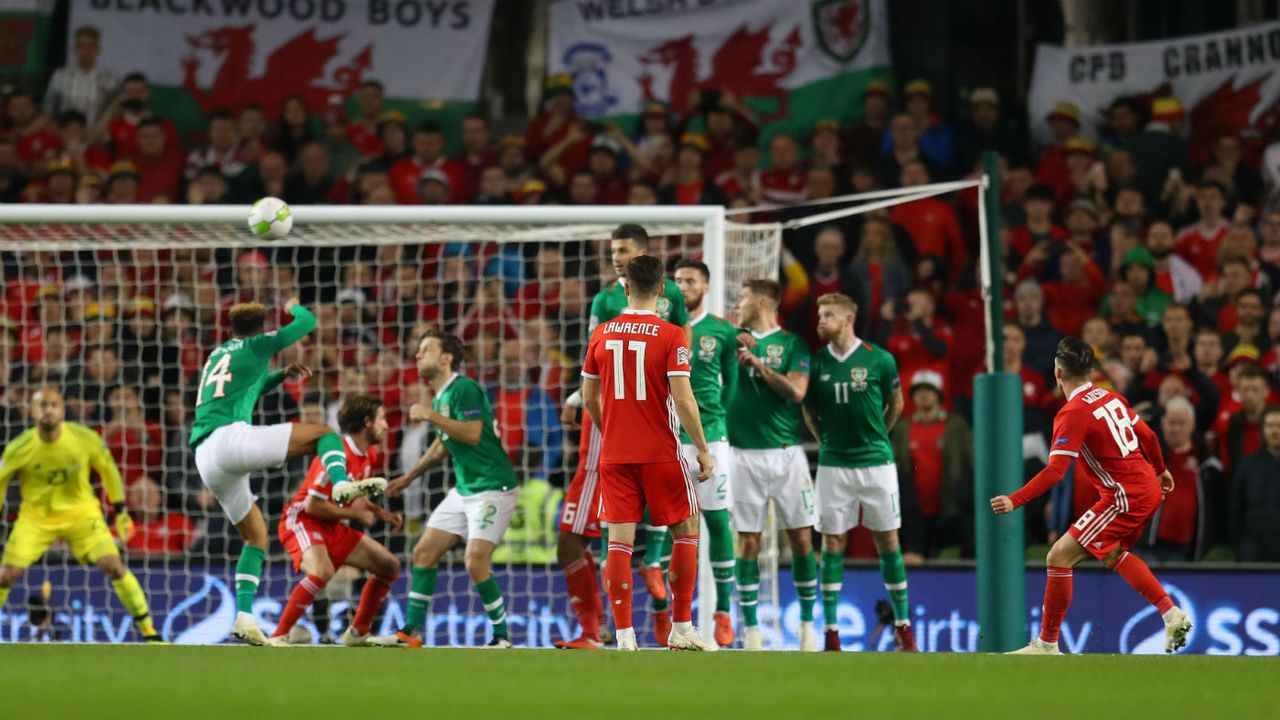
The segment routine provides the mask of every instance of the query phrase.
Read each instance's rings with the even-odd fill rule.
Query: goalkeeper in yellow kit
[[[125,509],[122,477],[107,446],[97,433],[81,424],[64,421],[65,407],[60,391],[47,387],[36,390],[31,397],[31,413],[37,424],[16,437],[0,454],[0,493],[14,475],[18,476],[22,504],[0,559],[0,607],[4,606],[13,584],[30,564],[38,560],[55,540],[65,539],[77,561],[94,564],[107,574],[120,601],[132,616],[139,632],[146,642],[161,642],[149,613],[147,601],[139,581],[123,563],[89,478],[90,469],[97,471],[114,510],[115,526],[121,541],[126,543],[132,531],[132,522]]]

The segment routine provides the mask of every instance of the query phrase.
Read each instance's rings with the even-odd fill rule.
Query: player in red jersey
[[[370,625],[399,573],[400,563],[386,547],[341,521],[355,519],[367,527],[378,521],[388,522],[397,530],[402,524],[402,516],[387,511],[362,497],[341,507],[331,500],[332,488],[319,457],[312,462],[303,484],[278,525],[278,535],[293,561],[294,569],[306,574],[291,593],[269,644],[279,646],[287,645],[289,632],[340,567],[346,565],[373,573],[365,584],[352,625],[341,635],[341,644],[348,646],[392,644],[370,636]],[[339,410],[338,418],[346,453],[346,469],[353,480],[372,477],[381,461],[377,446],[385,436],[387,429],[386,413],[380,399],[359,394],[344,401]]]
[[[1135,414],[1120,394],[1093,386],[1090,380],[1096,358],[1091,347],[1080,338],[1068,337],[1059,343],[1055,357],[1055,378],[1067,401],[1055,418],[1049,465],[1016,492],[991,499],[991,506],[996,515],[1010,512],[1042,494],[1060,481],[1071,464],[1079,459],[1076,477],[1089,476],[1101,497],[1051,548],[1047,557],[1047,578],[1040,636],[1013,654],[1059,654],[1058,639],[1061,624],[1072,599],[1072,568],[1091,555],[1114,571],[1160,611],[1166,628],[1166,652],[1174,652],[1186,644],[1192,623],[1170,598],[1143,560],[1127,552],[1173,486],[1173,477],[1166,468],[1159,442],[1153,430]]]
[[[620,316],[600,324],[591,335],[582,371],[584,407],[602,435],[599,463],[601,519],[609,523],[609,543],[604,579],[615,621],[618,650],[638,649],[631,614],[633,583],[631,559],[637,525],[647,505],[652,525],[669,527],[674,536],[672,558],[668,575],[671,587],[673,625],[666,645],[676,649],[715,651],[718,647],[702,638],[692,624],[691,607],[697,572],[699,519],[696,485],[679,451],[681,425],[697,450],[699,483],[709,478],[713,468],[691,386],[688,341],[683,329],[658,318],[655,311],[665,280],[660,260],[645,255],[631,260],[625,267],[628,307]]]
[[[590,544],[592,538],[600,538],[598,462],[602,438],[588,416],[584,415],[581,424],[581,444],[576,471],[566,491],[562,506],[557,556],[568,587],[571,606],[582,627],[582,636],[571,640],[557,640],[554,647],[572,649],[601,649],[599,631],[603,613],[597,576],[598,570]],[[575,411],[581,404],[581,392],[575,392],[565,404]]]

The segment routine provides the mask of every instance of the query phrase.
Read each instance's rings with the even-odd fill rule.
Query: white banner
[[[1056,102],[1069,101],[1080,107],[1084,131],[1091,136],[1104,120],[1105,108],[1123,94],[1145,98],[1171,94],[1179,99],[1186,110],[1193,147],[1202,147],[1225,133],[1241,135],[1247,143],[1265,143],[1280,136],[1280,23],[1269,23],[1225,32],[1148,42],[1069,48],[1047,45],[1038,45],[1028,101],[1029,123],[1037,138],[1043,140],[1049,131],[1044,119]]]
[[[693,0],[666,2],[651,0],[561,0],[550,5],[549,72],[573,75],[579,113],[589,117],[637,113],[648,100],[668,102],[677,113],[687,110],[692,94],[701,89],[718,89],[743,97],[773,99],[779,116],[786,113],[789,93],[797,88],[834,77],[890,65],[888,15],[884,0]]]
[[[121,75],[136,71],[145,73],[153,84],[182,87],[191,92],[205,112],[219,107],[237,108],[254,101],[273,114],[286,96],[302,95],[310,108],[320,108],[334,92],[346,96],[365,78],[383,82],[387,97],[474,101],[478,96],[495,0],[176,0],[77,0],[71,4],[70,28],[91,24],[103,32],[101,65]]]

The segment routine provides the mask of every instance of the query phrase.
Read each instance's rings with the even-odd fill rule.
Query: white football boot
[[[615,636],[617,651],[638,651],[638,646],[634,628],[617,629]]]
[[[759,651],[763,650],[763,639],[762,632],[758,626],[748,626],[744,629],[743,642],[743,649],[747,651]]]
[[[1189,618],[1185,613],[1175,606],[1168,611],[1164,616],[1166,635],[1166,653],[1174,653],[1187,644],[1190,632],[1193,626]]]
[[[243,612],[238,612],[233,626],[232,637],[250,645],[259,646],[264,646],[268,644],[268,639],[259,627],[253,615]]]
[[[715,652],[719,650],[718,645],[712,641],[708,641],[703,638],[693,623],[675,622],[667,641],[668,647],[674,650],[683,650],[707,652]]]
[[[1007,655],[1062,655],[1056,643],[1048,643],[1041,641],[1038,637],[1032,639],[1026,646],[1018,650],[1005,653]]]
[[[346,647],[366,647],[370,645],[369,641],[370,635],[366,633],[362,635],[355,631],[353,627],[349,626],[341,635],[339,639],[340,644]]]
[[[360,480],[352,480],[334,485],[331,496],[335,503],[343,505],[359,497],[365,497],[374,496],[385,492],[388,483],[386,479],[377,477]]]
[[[807,622],[802,622],[799,627],[799,648],[801,652],[820,652],[820,647],[814,623],[815,622],[809,621]]]

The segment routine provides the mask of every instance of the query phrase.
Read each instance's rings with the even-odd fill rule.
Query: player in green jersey
[[[742,647],[748,650],[762,650],[763,639],[757,620],[760,545],[770,498],[773,502],[779,523],[787,532],[793,556],[792,571],[800,606],[799,642],[801,651],[818,651],[812,611],[817,595],[816,565],[812,545],[812,529],[816,520],[813,487],[807,458],[801,443],[799,404],[804,400],[809,384],[809,353],[803,339],[782,329],[776,320],[782,289],[775,280],[755,279],[744,282],[737,306],[739,321],[749,332],[741,336],[739,385],[729,408],[729,440],[733,448],[732,493],[732,525],[739,538],[737,580],[745,627]]]
[[[405,624],[394,636],[400,646],[420,647],[436,579],[438,562],[459,540],[466,540],[464,561],[466,569],[490,619],[494,632],[488,647],[511,648],[501,588],[491,573],[493,552],[508,527],[518,502],[518,479],[496,433],[494,411],[478,382],[457,372],[464,355],[464,345],[456,336],[432,330],[421,340],[416,357],[420,377],[426,380],[434,393],[430,408],[416,404],[410,408],[410,421],[426,421],[436,429],[436,438],[418,463],[411,470],[389,483],[387,492],[393,496],[403,491],[415,478],[451,455],[453,463],[454,486],[429,516],[427,528],[412,551],[411,582]]]
[[[581,407],[580,393],[574,392],[566,401],[561,420],[569,430],[581,429],[579,467],[567,492],[557,553],[576,610],[591,608],[582,596],[599,590],[573,574],[587,572],[580,560],[588,555],[592,532],[587,529],[595,525],[598,502],[596,477],[601,435],[584,414],[582,425],[578,425],[578,412]],[[622,224],[611,232],[610,257],[617,279],[603,287],[594,297],[591,305],[588,335],[598,324],[614,319],[628,307],[624,276],[627,263],[636,257],[649,255],[650,239],[646,230],[638,224]],[[671,633],[664,565],[670,561],[671,539],[665,527],[648,526],[646,517],[646,550],[641,570],[652,600],[651,607],[655,638],[660,643]],[[662,319],[689,330],[689,317],[681,290],[673,281],[666,279],[657,301],[656,313]],[[556,641],[557,647],[577,648],[592,647],[593,639],[584,637],[571,641]],[[603,541],[607,547],[607,531],[601,526]],[[570,511],[578,522],[567,522]]]
[[[710,561],[715,582],[715,639],[721,647],[730,647],[734,640],[732,618],[729,614],[734,576],[734,537],[730,526],[729,509],[731,505],[729,470],[731,457],[727,434],[726,412],[738,384],[737,347],[737,331],[731,323],[706,311],[704,301],[709,290],[710,271],[703,262],[686,258],[676,263],[675,278],[691,315],[690,325],[692,329],[691,385],[699,408],[706,442],[715,464],[715,470],[711,478],[697,486],[699,505],[708,528]],[[680,450],[691,467],[696,464],[697,450],[682,429]]]
[[[879,556],[881,575],[893,607],[895,643],[900,651],[915,652],[916,646],[910,623],[906,572],[897,534],[902,522],[898,478],[888,431],[901,415],[904,404],[896,362],[889,352],[858,339],[853,328],[858,305],[846,295],[831,292],[818,298],[818,336],[829,344],[813,356],[808,394],[804,407],[804,418],[820,444],[817,480],[818,531],[823,535],[821,586],[826,628],[826,651],[840,651],[837,612],[848,532],[861,523],[870,530]]]
[[[195,415],[190,442],[199,474],[245,542],[235,570],[237,615],[231,635],[252,645],[268,644],[251,611],[262,571],[268,539],[266,523],[249,485],[249,475],[281,464],[291,458],[318,453],[334,486],[332,498],[341,504],[361,496],[379,493],[387,484],[381,477],[351,482],[345,469],[345,448],[341,437],[323,424],[285,423],[269,426],[252,426],[252,416],[261,394],[272,389],[287,378],[310,376],[309,368],[296,364],[279,371],[269,372],[270,357],[315,329],[317,319],[293,298],[284,307],[294,320],[278,331],[264,332],[266,309],[259,303],[241,303],[229,310],[232,338],[212,351],[203,368],[197,388]]]

